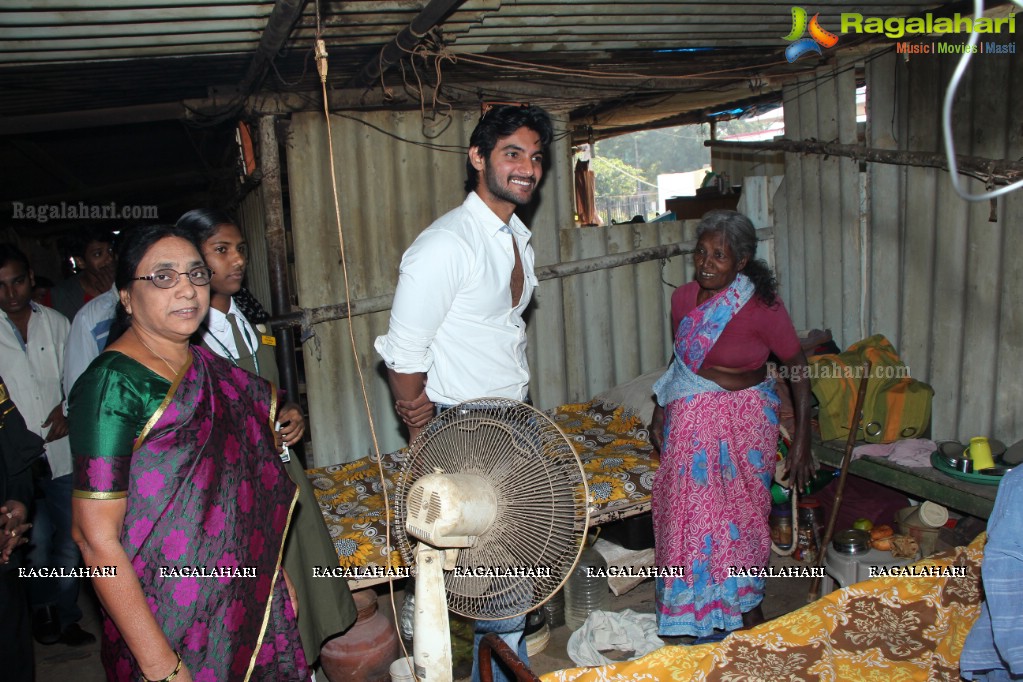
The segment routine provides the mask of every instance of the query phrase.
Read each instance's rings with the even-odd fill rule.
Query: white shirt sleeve
[[[83,319],[83,315],[79,314],[71,325],[67,343],[64,350],[63,382],[64,396],[70,395],[71,389],[77,379],[88,367],[92,360],[98,356],[100,351],[98,347],[94,336],[87,322]]]
[[[429,371],[433,364],[432,343],[455,298],[472,266],[474,253],[465,242],[449,232],[441,230],[428,230],[420,235],[404,254],[399,271],[399,278],[392,306],[388,334],[377,338],[374,345],[388,367],[399,373],[408,374]]]

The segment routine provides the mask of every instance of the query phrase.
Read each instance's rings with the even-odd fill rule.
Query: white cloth
[[[31,302],[32,313],[29,319],[27,343],[23,346],[21,336],[7,315],[0,310],[0,365],[3,377],[13,401],[23,416],[28,428],[44,438],[49,429],[42,427],[53,408],[63,402],[62,379],[65,346],[70,327],[68,320],[60,312]],[[70,474],[72,470],[69,439],[65,437],[46,444],[46,451],[53,478]]]
[[[530,232],[514,214],[507,227],[473,191],[462,205],[438,219],[418,236],[402,258],[387,335],[376,338],[375,347],[389,368],[404,374],[427,372],[426,395],[435,403],[451,404],[482,397],[501,397],[522,400],[528,395],[529,372],[526,354],[526,330],[522,315],[536,285],[533,250],[529,244]],[[514,247],[519,249],[524,275],[523,291],[517,306],[511,307],[510,282],[515,260]]]
[[[851,462],[864,456],[886,457],[892,462],[909,467],[931,468],[930,456],[937,448],[936,442],[928,439],[903,439],[891,443],[873,444],[865,444],[857,446],[852,450]]]
[[[226,314],[211,307],[204,325],[203,339],[207,347],[215,353],[225,358],[238,360],[240,354]],[[228,314],[234,314],[240,332],[248,347],[244,355],[253,355],[257,350],[256,341],[259,337],[232,297]],[[231,354],[229,358],[224,352]]]
[[[110,290],[92,299],[79,310],[71,324],[64,354],[63,383],[65,395],[69,395],[76,380],[107,345],[110,329],[115,317],[118,294],[115,286]]]
[[[596,611],[590,613],[583,625],[570,636],[567,646],[567,652],[574,663],[581,666],[604,665],[617,662],[605,656],[600,652],[611,650],[634,653],[626,660],[632,660],[663,647],[664,643],[657,635],[656,617],[653,613],[640,614],[627,609],[620,612]]]

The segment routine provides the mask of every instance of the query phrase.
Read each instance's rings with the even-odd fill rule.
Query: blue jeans
[[[527,645],[525,640],[524,631],[526,623],[526,614],[512,618],[501,620],[477,620],[475,625],[473,657],[472,682],[481,682],[478,659],[479,645],[484,635],[491,632],[497,633],[501,638],[518,656],[524,664],[528,665]],[[500,664],[496,656],[492,656],[492,669],[494,682],[509,682],[515,678],[505,675],[505,669]]]
[[[80,552],[71,535],[71,508],[72,474],[37,482],[46,497],[38,500],[31,530],[28,564],[34,567],[63,567],[69,569],[77,568],[81,561]],[[33,578],[29,583],[30,602],[33,609],[56,605],[62,630],[82,619],[82,613],[77,604],[80,585],[78,578]]]

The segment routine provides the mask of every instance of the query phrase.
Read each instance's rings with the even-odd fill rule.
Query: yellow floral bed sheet
[[[650,510],[651,490],[657,464],[651,460],[652,449],[645,424],[624,407],[596,400],[586,403],[561,405],[548,413],[572,442],[587,474],[591,504],[591,526]],[[339,565],[347,570],[356,584],[373,582],[371,574],[359,579],[369,569],[403,565],[396,550],[392,548],[390,564],[386,559],[388,545],[384,517],[384,497],[377,463],[374,458],[367,457],[350,463],[312,469],[307,471],[339,557]],[[382,456],[387,493],[393,493],[393,479],[405,456],[403,450]]]
[[[666,646],[636,660],[604,666],[556,671],[540,678],[545,682],[599,682],[653,680],[779,681],[783,680],[874,681],[960,680],[959,659],[967,634],[978,617],[981,597],[980,567],[985,536],[981,534],[969,547],[959,547],[914,565],[941,567],[926,572],[946,573],[946,577],[886,577],[867,580],[836,591],[796,611],[749,630],[734,633],[721,642],[694,646]]]

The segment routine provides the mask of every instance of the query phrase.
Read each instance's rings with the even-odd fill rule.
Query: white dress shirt
[[[32,312],[28,324],[28,342],[24,342],[19,331],[4,312],[0,310],[0,367],[11,398],[21,413],[29,429],[44,438],[51,427],[42,428],[53,408],[63,403],[62,376],[65,346],[70,326],[68,319],[54,310],[31,301]],[[72,473],[69,439],[65,437],[46,444],[46,451],[53,479]]]
[[[71,325],[64,356],[63,381],[65,395],[69,395],[75,382],[107,345],[110,329],[115,317],[117,304],[119,299],[116,287],[112,286],[110,290],[90,300],[78,311]]]
[[[529,246],[530,232],[516,215],[506,226],[473,191],[462,205],[438,219],[418,236],[402,258],[387,335],[376,338],[375,347],[389,368],[404,374],[427,372],[426,394],[434,403],[451,404],[482,397],[501,397],[522,400],[528,395],[529,372],[526,355],[527,336],[522,316],[536,285],[533,249]],[[511,306],[510,280],[518,248],[524,273],[523,291],[517,305]]]

